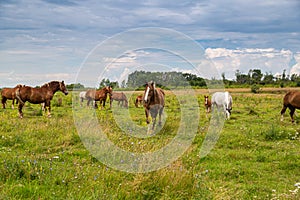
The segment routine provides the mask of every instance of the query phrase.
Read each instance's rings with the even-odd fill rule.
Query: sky
[[[285,70],[289,73],[300,73],[300,2],[296,0],[254,0],[250,1],[238,0],[205,0],[191,1],[167,0],[129,1],[119,0],[113,1],[107,0],[0,0],[0,87],[12,87],[18,84],[24,84],[33,86],[40,85],[53,80],[63,80],[68,84],[79,82],[87,86],[94,86],[103,78],[108,78],[112,81],[119,81],[126,80],[126,75],[135,70],[179,71],[195,73],[206,78],[212,78],[224,73],[227,79],[234,79],[237,70],[243,73],[248,73],[249,69],[261,69],[263,73],[281,74]]]

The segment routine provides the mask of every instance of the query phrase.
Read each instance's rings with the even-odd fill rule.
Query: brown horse
[[[121,103],[121,107],[129,108],[128,107],[128,101],[126,95],[122,92],[120,93],[114,92],[113,91],[110,99],[110,103],[111,105],[114,100],[117,101],[118,101],[118,105],[119,107]]]
[[[208,114],[211,110],[211,104],[212,106],[211,101],[211,99],[210,101],[208,96],[204,95],[204,101],[205,99],[204,105],[206,109],[206,114]]]
[[[85,97],[87,100],[87,105],[88,107],[91,101],[95,101],[94,107],[97,108],[97,104],[96,101],[100,101],[100,107],[102,103],[104,108],[105,107],[105,103],[107,98],[107,95],[108,93],[110,97],[112,93],[112,88],[109,86],[107,86],[99,90],[91,89],[86,91]]]
[[[142,105],[143,97],[144,96],[141,95],[137,96],[135,101],[135,105],[138,109],[139,105]]]
[[[61,91],[62,92],[67,96],[68,92],[65,85],[63,80],[62,82],[57,81],[53,81],[48,83],[47,83],[42,86],[39,88],[35,88],[28,86],[21,87],[16,90],[16,96],[19,101],[19,107],[18,105],[19,115],[22,119],[23,115],[22,109],[26,101],[27,101],[34,104],[39,104],[44,103],[45,112],[46,112],[48,107],[48,117],[51,117],[51,113],[50,102],[57,91]]]
[[[2,100],[3,109],[5,109],[5,105],[7,100],[12,100],[12,109],[14,109],[14,102],[16,98],[16,104],[18,104],[18,99],[16,97],[15,93],[18,88],[24,86],[20,84],[19,83],[16,87],[12,88],[3,88],[1,92]]]
[[[281,111],[281,121],[283,121],[283,116],[287,108],[289,108],[290,112],[290,116],[293,124],[294,120],[294,118],[293,116],[296,109],[300,109],[300,92],[298,91],[290,91],[284,96],[283,103],[283,107]]]
[[[149,116],[149,111],[150,113],[152,118],[153,124],[152,129],[153,131],[155,126],[157,114],[159,115],[159,121],[158,125],[161,126],[161,115],[162,115],[165,103],[165,94],[163,90],[155,87],[155,83],[151,81],[151,82],[146,83],[146,85],[143,97],[144,101],[144,105],[146,117],[146,121],[148,125],[150,122],[148,118]]]

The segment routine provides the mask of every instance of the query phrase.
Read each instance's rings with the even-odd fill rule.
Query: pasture
[[[196,135],[191,145],[183,155],[169,165],[156,171],[145,173],[131,173],[119,171],[102,164],[85,148],[74,124],[73,109],[80,109],[84,116],[84,109],[92,111],[92,108],[80,108],[79,97],[73,106],[71,93],[65,97],[61,92],[56,93],[51,103],[52,109],[52,117],[48,118],[41,110],[39,105],[26,103],[23,109],[24,119],[19,119],[17,109],[11,109],[9,100],[7,109],[0,109],[0,199],[300,199],[300,193],[295,184],[300,182],[300,143],[299,139],[300,127],[300,117],[295,117],[297,124],[292,124],[287,111],[283,122],[280,121],[280,112],[285,91],[274,91],[270,89],[263,93],[253,95],[250,90],[230,89],[233,100],[231,119],[225,122],[218,141],[210,153],[204,158],[198,157],[200,149],[210,124],[205,112],[204,99],[205,90],[196,90],[200,111],[200,121],[196,131]],[[146,127],[144,108],[136,108],[134,104],[136,96],[141,93],[137,93],[129,99],[129,110],[123,108],[117,109],[117,102],[113,102],[113,110],[109,110],[109,104],[106,105],[106,109],[93,111],[104,132],[111,141],[123,149],[134,152],[144,152],[153,151],[167,145],[175,135],[180,117],[180,110],[178,101],[170,92],[166,92],[166,108],[167,117],[160,132],[152,137],[142,138],[137,138],[123,133],[114,119],[114,115],[120,115],[124,112],[129,112],[131,120],[142,127]],[[62,105],[57,101],[62,97]]]

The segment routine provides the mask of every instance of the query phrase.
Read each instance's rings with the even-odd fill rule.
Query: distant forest
[[[276,76],[271,73],[265,73],[264,75],[260,69],[250,69],[248,73],[243,73],[238,70],[235,73],[235,80],[228,80],[225,75],[225,73],[221,73],[221,81],[213,77],[210,79],[205,79],[194,74],[189,73],[175,72],[156,72],[136,71],[130,74],[126,83],[125,80],[121,83],[111,81],[108,79],[104,79],[99,83],[99,88],[110,85],[114,88],[121,88],[125,89],[138,88],[143,87],[146,81],[155,81],[158,86],[165,88],[183,88],[189,85],[196,88],[206,88],[207,84],[211,84],[210,85],[223,83],[225,87],[247,87],[255,85],[259,86],[282,87],[300,87],[300,75],[296,74],[293,74],[290,76],[286,74],[286,70],[283,70],[282,74]],[[79,83],[75,84],[68,85],[68,88],[77,89],[83,89],[84,85]]]

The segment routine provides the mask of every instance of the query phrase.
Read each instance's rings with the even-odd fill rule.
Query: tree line
[[[224,74],[222,74],[222,77],[224,84],[229,86],[232,85],[258,85],[265,86],[263,85],[276,86],[284,87],[288,86],[295,87],[299,87],[300,85],[300,76],[297,74],[287,75],[285,68],[281,74],[274,75],[270,72],[268,73],[267,71],[264,75],[260,69],[250,69],[247,74],[240,72],[238,69],[235,74],[236,79],[232,81],[233,80],[228,80],[226,79]]]
[[[221,81],[213,77],[210,79],[206,79],[190,73],[176,72],[177,71],[167,72],[159,72],[139,71],[135,71],[128,75],[127,83],[124,79],[120,84],[116,81],[111,81],[107,78],[102,79],[99,84],[99,88],[102,88],[106,86],[111,86],[114,88],[132,89],[141,88],[145,85],[145,82],[151,80],[155,81],[157,85],[163,88],[183,88],[187,86],[197,87],[202,88],[206,88],[208,83],[210,85],[223,83],[227,87],[244,87],[251,86],[255,85],[259,87],[264,85],[271,86],[277,86],[284,87],[288,86],[293,87],[300,87],[300,75],[296,74],[288,75],[285,70],[280,74],[275,76],[270,72],[263,73],[260,69],[251,69],[246,73],[242,73],[239,69],[235,73],[235,80],[230,80],[226,78],[225,73],[221,73]],[[85,88],[81,83],[67,85],[67,89],[74,89],[78,90]]]

